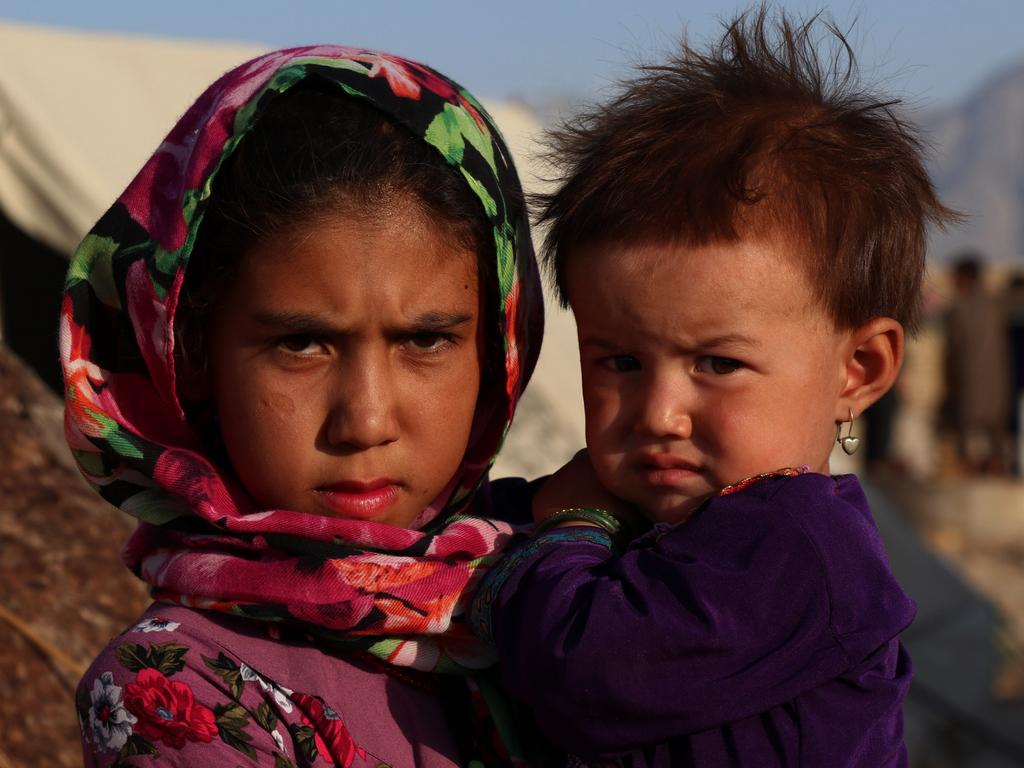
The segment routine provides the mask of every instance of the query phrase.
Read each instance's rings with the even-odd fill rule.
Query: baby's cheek
[[[588,389],[584,387],[584,411],[588,442],[592,439],[610,447],[612,443],[621,439],[620,435],[626,428],[625,420],[629,418],[623,409],[621,400],[615,392],[597,388]]]
[[[701,432],[713,448],[730,455],[740,455],[740,447],[755,448],[767,448],[784,436],[773,434],[770,424],[772,414],[740,403],[723,403],[705,411],[703,415],[704,427]]]
[[[599,445],[595,447],[588,444],[588,454],[598,480],[601,486],[611,494],[627,501],[636,501],[631,493],[625,468],[624,458],[622,454],[605,450]]]

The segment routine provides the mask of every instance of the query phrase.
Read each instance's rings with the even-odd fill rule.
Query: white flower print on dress
[[[180,627],[180,623],[159,617],[154,617],[141,622],[133,627],[133,631],[141,631],[144,633],[148,633],[165,631],[172,632],[176,630]]]
[[[284,753],[285,749],[283,737],[279,731],[275,729],[271,734],[274,741],[277,746],[278,750]]]
[[[95,680],[90,694],[91,702],[88,727],[92,741],[103,749],[118,751],[124,746],[133,730],[133,724],[137,723],[137,718],[125,709],[122,702],[122,688],[114,684],[113,675],[110,671],[103,673]]]
[[[239,668],[240,674],[243,681],[250,682],[256,682],[265,693],[271,693],[278,706],[286,713],[292,713],[293,705],[289,697],[293,692],[292,690],[270,684],[251,668],[242,662]]]

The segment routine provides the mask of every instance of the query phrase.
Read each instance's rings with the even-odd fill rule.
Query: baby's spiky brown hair
[[[641,67],[612,100],[584,112],[550,135],[550,156],[561,170],[556,191],[535,197],[539,222],[550,225],[545,245],[546,261],[566,304],[565,268],[568,258],[584,259],[588,242],[680,242],[695,245],[759,237],[786,238],[804,264],[821,303],[838,327],[855,327],[877,316],[893,317],[912,331],[917,321],[928,223],[944,225],[958,216],[940,202],[924,165],[923,144],[912,125],[896,112],[897,101],[884,99],[859,86],[855,56],[843,32],[820,14],[798,22],[763,5],[726,23],[722,37],[705,52],[684,43],[666,63]]]

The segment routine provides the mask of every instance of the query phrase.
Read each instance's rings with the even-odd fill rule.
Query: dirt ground
[[[984,477],[971,479],[960,477],[921,482],[908,479],[879,483],[933,551],[946,561],[974,590],[991,602],[1000,615],[1002,626],[1000,643],[1003,660],[1002,671],[995,684],[993,695],[998,700],[1024,700],[1024,483],[1019,479]]]
[[[148,603],[144,587],[120,562],[118,550],[133,526],[126,516],[101,501],[72,467],[62,437],[60,401],[33,376],[18,359],[0,344],[0,655],[0,768],[19,768],[81,765],[78,727],[73,704],[73,687],[87,664],[110,639],[133,620]]]

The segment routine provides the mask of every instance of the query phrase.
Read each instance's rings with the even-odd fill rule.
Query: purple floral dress
[[[452,768],[461,764],[464,747],[451,725],[472,700],[433,676],[407,672],[384,674],[378,665],[336,655],[306,643],[271,638],[263,627],[240,619],[159,603],[151,607],[138,622],[110,643],[86,673],[77,694],[86,766],[212,766],[263,765],[284,768],[295,766],[415,766]]]

